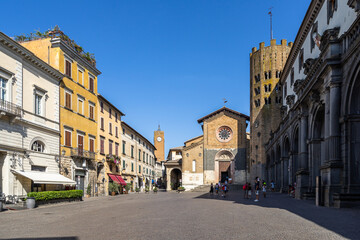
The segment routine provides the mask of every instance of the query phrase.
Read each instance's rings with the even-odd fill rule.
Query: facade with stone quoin
[[[202,124],[203,135],[196,137],[185,142],[184,146],[176,148],[170,149],[168,158],[165,164],[167,171],[167,190],[176,189],[180,184],[187,190],[203,185],[209,185],[212,183],[228,181],[233,184],[244,184],[249,176],[247,168],[249,159],[248,155],[249,141],[246,131],[247,123],[249,120],[249,116],[243,114],[225,107],[224,107],[198,120],[198,124]]]
[[[313,0],[301,25],[285,66],[279,82],[282,86],[284,99],[281,109],[283,114],[281,123],[277,129],[272,135],[266,147],[267,160],[263,177],[268,180],[273,180],[277,182],[277,188],[286,191],[289,185],[296,185],[295,198],[315,198],[318,205],[341,207],[355,204],[360,198],[360,56],[360,1],[352,0],[347,1],[333,0]],[[321,191],[317,191],[317,182],[322,184]]]

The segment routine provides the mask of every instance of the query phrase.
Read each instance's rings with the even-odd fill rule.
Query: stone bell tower
[[[158,163],[159,162],[164,162],[165,160],[165,146],[164,131],[161,131],[160,126],[159,124],[157,131],[154,131],[154,146],[156,147],[155,154]]]

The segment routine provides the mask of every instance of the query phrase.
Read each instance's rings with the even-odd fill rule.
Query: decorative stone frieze
[[[296,94],[299,95],[300,89],[302,88],[304,81],[303,79],[297,79],[294,84],[294,85],[293,89]]]
[[[326,30],[321,38],[320,51],[323,51],[331,41],[333,41],[338,40],[338,36],[340,29],[339,27],[335,27],[337,28],[328,29]]]
[[[304,68],[304,74],[307,75],[308,75],[309,72],[316,60],[317,59],[309,58],[304,62],[303,66]]]
[[[293,94],[289,95],[286,97],[286,103],[290,108],[294,103],[295,99],[295,95]]]

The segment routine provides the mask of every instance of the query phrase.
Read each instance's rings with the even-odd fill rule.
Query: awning
[[[124,186],[128,184],[122,179],[123,178],[119,175],[113,174],[108,174],[111,179],[115,182],[116,182],[121,185],[125,185]]]
[[[19,175],[23,176],[31,180],[36,184],[49,184],[74,185],[77,183],[76,182],[60,174],[56,173],[52,173],[29,171],[28,172],[13,170],[12,172]]]

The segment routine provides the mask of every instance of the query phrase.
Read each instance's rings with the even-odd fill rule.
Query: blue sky
[[[14,9],[14,11],[3,11],[0,23],[0,31],[10,36],[18,35],[36,30],[44,31],[56,25],[86,50],[95,54],[98,69],[103,72],[98,79],[98,91],[127,115],[122,119],[153,142],[153,132],[159,124],[165,132],[166,149],[182,145],[184,141],[202,134],[198,119],[223,106],[222,98],[228,99],[227,107],[249,115],[249,55],[252,47],[257,47],[263,40],[268,46],[270,38],[268,8],[273,7],[274,38],[293,41],[311,0],[169,0],[65,1],[23,1],[2,1],[2,9]]]

